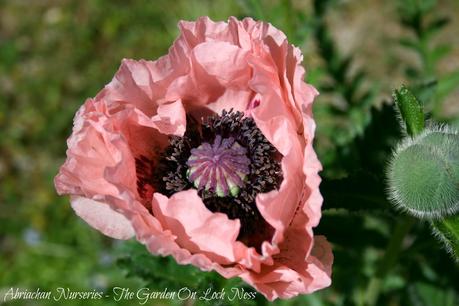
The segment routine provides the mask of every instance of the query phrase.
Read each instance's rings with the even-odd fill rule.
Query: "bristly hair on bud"
[[[441,219],[459,212],[459,133],[445,125],[444,126],[429,124],[427,128],[419,134],[412,138],[408,137],[401,142],[394,151],[387,168],[388,193],[391,201],[397,209],[404,211],[418,218],[425,219]]]

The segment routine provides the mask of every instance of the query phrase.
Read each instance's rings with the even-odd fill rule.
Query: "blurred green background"
[[[155,59],[165,54],[178,33],[177,22],[207,15],[216,20],[227,20],[229,16],[249,16],[269,22],[285,32],[290,41],[302,49],[309,82],[318,87],[322,94],[316,101],[315,111],[318,127],[316,148],[324,165],[323,177],[338,178],[348,174],[350,168],[357,167],[366,157],[351,150],[356,139],[360,139],[372,122],[382,123],[376,129],[391,129],[389,121],[376,121],[378,112],[389,103],[391,90],[403,82],[412,85],[423,99],[433,118],[459,126],[459,1],[390,1],[374,0],[352,1],[296,1],[292,0],[242,1],[207,0],[147,1],[97,0],[92,1],[0,0],[0,298],[11,287],[50,290],[57,287],[69,287],[75,290],[109,290],[114,286],[140,288],[145,282],[139,278],[128,278],[115,262],[120,243],[106,238],[88,226],[73,213],[66,197],[57,197],[52,180],[65,159],[66,139],[70,134],[74,114],[87,97],[92,97],[111,80],[122,58]],[[365,277],[371,274],[380,250],[368,241],[356,263],[355,254],[339,256],[341,248],[337,245],[336,274],[332,288],[314,295],[277,303],[283,305],[353,305],[364,290]],[[439,245],[431,241],[428,246],[436,246],[447,275],[436,276],[436,270],[427,264],[423,269],[445,289],[440,293],[428,283],[407,283],[403,275],[396,274],[389,284],[387,305],[406,305],[402,288],[413,285],[411,291],[420,305],[457,306],[457,268],[441,250]],[[366,222],[387,236],[391,225],[369,218]],[[116,303],[106,299],[101,301],[66,301],[67,305],[107,305]],[[340,274],[363,278],[359,283],[339,278]],[[41,305],[43,302],[15,301],[13,305]],[[374,163],[366,163],[371,166],[382,167],[383,156]],[[433,304],[425,303],[424,295],[436,298]],[[418,250],[412,255],[428,261]],[[394,141],[384,144],[385,151]],[[419,228],[420,236],[427,230]]]

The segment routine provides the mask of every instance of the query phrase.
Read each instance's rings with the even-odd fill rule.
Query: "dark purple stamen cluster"
[[[224,110],[221,115],[216,115],[206,118],[201,124],[191,117],[187,118],[187,128],[184,137],[171,136],[169,145],[162,154],[153,174],[153,183],[155,190],[169,196],[182,190],[196,188],[205,205],[211,211],[224,213],[231,219],[239,219],[241,223],[241,229],[238,239],[250,246],[260,247],[262,241],[267,240],[272,234],[272,228],[261,216],[256,206],[255,199],[257,194],[271,191],[278,188],[282,179],[280,164],[280,155],[258,128],[252,118],[244,117],[244,113]]]

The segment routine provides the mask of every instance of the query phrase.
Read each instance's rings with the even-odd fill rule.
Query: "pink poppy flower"
[[[191,264],[203,270],[214,270],[227,278],[238,276],[258,290],[270,300],[293,297],[329,286],[333,258],[330,246],[324,237],[312,234],[320,219],[322,199],[319,189],[321,165],[312,147],[315,125],[311,110],[317,91],[303,81],[302,55],[299,49],[289,44],[284,34],[268,23],[230,18],[228,22],[214,22],[204,16],[195,22],[179,22],[180,35],[165,56],[153,61],[125,59],[111,82],[94,98],[88,99],[75,116],[73,132],[68,141],[67,159],[54,180],[58,194],[69,194],[74,211],[89,224],[106,235],[119,239],[128,239],[134,236],[154,254],[174,257],[179,264]]]

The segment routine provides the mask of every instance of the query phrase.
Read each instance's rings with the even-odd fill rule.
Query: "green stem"
[[[386,277],[390,271],[395,265],[402,248],[403,240],[410,230],[414,223],[415,219],[408,216],[406,216],[399,219],[396,225],[394,232],[389,241],[386,251],[378,268],[374,276],[370,281],[367,288],[366,305],[371,306],[376,305],[381,289],[381,287]]]

